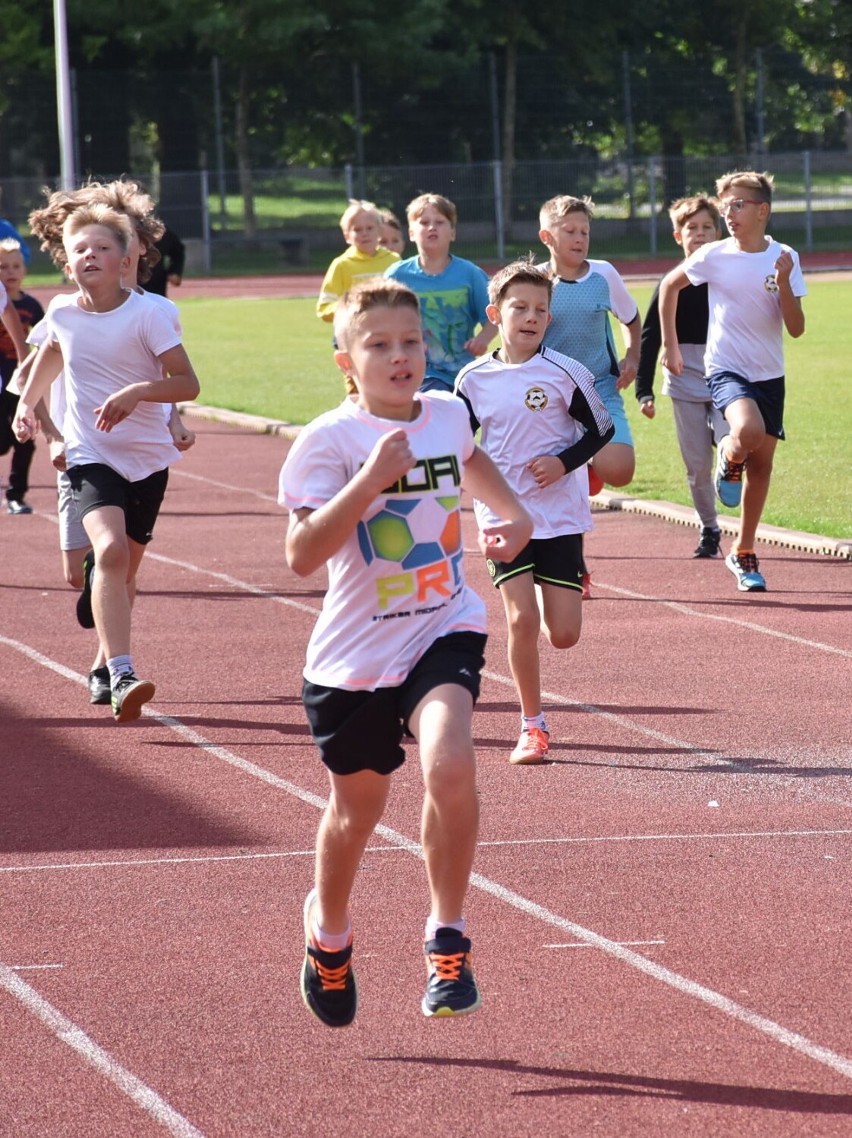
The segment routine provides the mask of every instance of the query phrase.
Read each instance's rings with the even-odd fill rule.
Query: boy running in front
[[[592,528],[586,464],[612,438],[615,427],[595,388],[594,376],[582,363],[541,345],[551,317],[550,302],[553,284],[550,272],[523,260],[508,265],[490,280],[488,318],[501,331],[502,345],[497,352],[467,365],[458,376],[456,391],[468,408],[474,431],[482,426],[481,444],[530,513],[534,526],[531,540],[515,559],[489,554],[488,571],[501,593],[508,625],[508,657],[521,705],[521,733],[509,761],[516,764],[542,763],[549,749],[549,729],[542,709],[538,641],[542,620],[537,594],[540,589],[544,628],[553,648],[568,649],[578,642],[582,627],[583,534]],[[484,502],[473,504],[480,527],[493,524],[492,512]]]
[[[432,904],[424,931],[428,981],[421,1007],[426,1016],[462,1016],[481,1006],[463,912],[477,837],[478,806],[471,724],[486,640],[484,604],[464,582],[460,506],[461,485],[489,504],[499,520],[480,533],[480,548],[512,559],[529,539],[531,521],[491,460],[474,443],[465,407],[450,395],[419,393],[426,360],[418,301],[413,291],[387,279],[355,286],[340,302],[335,316],[336,364],[355,385],[355,395],[302,429],[281,470],[279,499],[290,511],[286,545],[287,563],[302,577],[327,565],[329,585],[307,651],[303,699],[315,742],[329,773],[330,795],[317,835],[315,881],[304,906],[306,948],[301,977],[302,998],[313,1015],[329,1027],[344,1027],[354,1020],[357,1004],[348,903],[359,861],[387,802],[391,773],[405,761],[402,738],[407,732],[418,742],[425,791],[420,831]]]

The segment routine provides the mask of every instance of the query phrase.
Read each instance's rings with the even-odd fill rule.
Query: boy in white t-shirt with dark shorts
[[[469,410],[473,429],[482,428],[481,444],[529,511],[535,525],[530,542],[513,560],[491,554],[487,564],[494,584],[499,588],[507,619],[509,662],[521,705],[521,733],[509,761],[518,765],[543,763],[549,749],[549,731],[542,708],[538,640],[542,623],[552,646],[562,650],[577,644],[582,628],[583,534],[592,528],[586,465],[614,435],[615,426],[595,387],[595,375],[583,364],[541,344],[551,318],[552,275],[546,270],[522,259],[501,269],[489,283],[488,320],[501,330],[502,348],[463,367],[454,388]],[[488,507],[478,500],[474,505],[480,527],[492,521]]]
[[[717,445],[716,493],[725,506],[742,508],[738,535],[725,563],[736,578],[739,591],[764,592],[767,586],[754,551],[757,530],[768,493],[777,440],[784,438],[783,417],[785,392],[783,330],[796,338],[805,332],[805,319],[800,298],[807,292],[796,251],[765,235],[771,212],[773,182],[768,174],[742,170],[724,175],[716,184],[720,214],[724,215],[731,237],[704,245],[665,277],[660,287],[659,304],[664,366],[677,377],[685,367],[677,337],[676,312],[679,291],[689,284],[707,283],[710,315],[704,368],[715,408],[722,412],[731,430]]]
[[[37,404],[62,369],[68,403],[63,425],[67,469],[74,499],[99,565],[91,596],[97,634],[107,656],[113,713],[119,723],[136,719],[155,692],[154,684],[135,675],[130,654],[131,604],[126,585],[135,575],[152,532],[166,488],[169,465],[179,458],[161,405],[196,398],[200,386],[170,317],[121,283],[131,264],[127,252],[134,234],[127,216],[99,203],[79,207],[64,223],[64,240],[68,274],[81,291],[75,301],[47,312],[49,338],[42,346],[21,396],[15,430],[19,438],[33,437],[37,429]]]
[[[355,387],[355,394],[302,429],[281,470],[279,499],[290,511],[285,553],[292,570],[302,577],[328,565],[328,589],[308,646],[303,699],[313,735],[329,773],[331,792],[317,836],[315,883],[304,905],[306,948],[301,977],[302,998],[313,1015],[329,1027],[351,1024],[357,1007],[348,903],[358,864],[387,801],[390,774],[405,761],[402,739],[408,733],[418,742],[425,790],[420,831],[432,904],[424,935],[428,980],[421,1006],[425,1016],[464,1015],[481,1006],[462,909],[472,866],[479,821],[471,724],[486,640],[484,603],[464,582],[460,506],[461,485],[490,505],[500,520],[480,533],[480,547],[512,558],[527,542],[531,527],[527,514],[489,458],[475,445],[464,405],[450,394],[418,392],[427,365],[418,300],[413,291],[384,279],[355,286],[341,299],[335,315],[336,363]]]

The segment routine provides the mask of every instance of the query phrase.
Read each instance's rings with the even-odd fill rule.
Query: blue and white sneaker
[[[719,442],[717,449],[717,461],[715,477],[715,490],[720,501],[729,508],[738,508],[741,502],[743,473],[746,466],[746,462],[736,463],[728,458],[725,452],[724,439]]]
[[[731,551],[725,559],[725,564],[737,579],[739,590],[749,592],[763,592],[767,591],[765,579],[759,571],[759,560],[753,552],[747,552]]]

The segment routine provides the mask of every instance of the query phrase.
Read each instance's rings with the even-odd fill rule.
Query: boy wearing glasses
[[[783,329],[796,339],[806,330],[801,298],[807,292],[796,251],[765,235],[772,205],[772,176],[748,170],[726,174],[715,183],[720,211],[731,236],[722,241],[705,244],[662,280],[659,299],[664,368],[679,376],[684,366],[675,324],[678,294],[687,284],[708,284],[710,317],[704,367],[715,407],[722,412],[731,430],[717,447],[716,492],[724,506],[742,507],[737,538],[725,562],[737,580],[739,591],[764,592],[767,586],[754,551],[756,533],[768,493],[776,444],[783,437],[784,382]]]

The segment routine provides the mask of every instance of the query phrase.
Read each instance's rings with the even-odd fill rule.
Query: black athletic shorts
[[[532,539],[512,562],[503,562],[487,559],[486,564],[494,585],[499,588],[507,579],[531,572],[536,583],[553,585],[582,591],[583,565],[583,534],[569,534],[550,538]]]
[[[154,473],[142,480],[130,482],[106,464],[84,464],[69,468],[67,472],[72,490],[72,494],[81,519],[90,511],[106,506],[116,506],[124,510],[126,535],[139,544],[146,545],[152,540],[154,526],[166,491],[169,473],[168,468]]]
[[[458,631],[437,639],[418,661],[404,682],[399,686],[365,690],[351,691],[304,682],[302,696],[314,740],[318,746],[323,763],[335,774],[346,775],[369,769],[386,776],[403,764],[405,757],[402,740],[407,731],[408,719],[423,698],[436,687],[449,683],[460,685],[470,692],[475,703],[479,695],[481,670],[484,665],[485,634]]]

